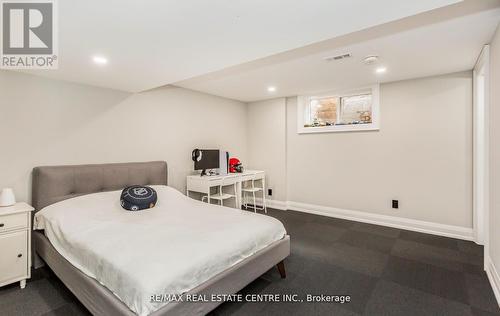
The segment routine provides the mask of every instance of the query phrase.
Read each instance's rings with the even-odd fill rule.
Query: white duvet
[[[121,208],[119,201],[121,191],[99,193],[82,196],[59,202],[43,209],[35,215],[35,229],[44,229],[47,237],[58,252],[72,264],[87,275],[97,280],[110,290],[134,312],[140,315],[147,315],[168,303],[151,302],[151,295],[182,294],[285,236],[286,232],[280,221],[270,217],[230,208],[211,205],[190,199],[168,186],[153,186],[158,192],[158,203],[153,209],[136,212],[126,211]]]

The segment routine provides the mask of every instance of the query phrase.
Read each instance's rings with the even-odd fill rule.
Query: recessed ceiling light
[[[379,74],[385,73],[387,70],[387,68],[385,67],[380,67],[376,68],[375,72]]]
[[[269,86],[267,89],[268,92],[275,92],[276,91],[276,87],[272,86]]]
[[[99,65],[104,65],[108,63],[108,60],[105,58],[101,56],[94,56],[93,59],[94,63],[98,64]]]

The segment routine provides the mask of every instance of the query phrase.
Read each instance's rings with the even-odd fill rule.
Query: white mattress
[[[271,217],[226,207],[211,205],[190,199],[176,190],[166,186],[153,186],[158,192],[158,203],[153,209],[136,212],[126,211],[121,208],[119,201],[121,191],[99,193],[82,196],[59,202],[43,209],[35,215],[34,229],[44,229],[47,237],[60,254],[76,267],[89,276],[94,278],[110,290],[133,311],[140,315],[148,315],[169,302],[156,303],[151,301],[151,295],[180,294],[186,292],[276,241],[284,237],[286,233],[282,223]]]

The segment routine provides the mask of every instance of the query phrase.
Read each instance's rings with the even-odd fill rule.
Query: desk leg
[[[262,179],[262,189],[263,187],[262,194],[262,198],[263,208],[265,212],[266,214],[267,212],[267,206],[266,197],[267,193],[266,190],[266,186],[265,175]]]
[[[239,209],[241,210],[242,208],[242,181],[238,181],[237,184],[237,204]]]

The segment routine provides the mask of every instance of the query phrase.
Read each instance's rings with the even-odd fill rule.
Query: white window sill
[[[379,127],[372,124],[360,125],[362,124],[354,124],[352,125],[343,125],[333,126],[311,127],[303,127],[299,128],[298,132],[299,134],[320,133],[348,132],[353,132],[374,131],[378,131]]]

